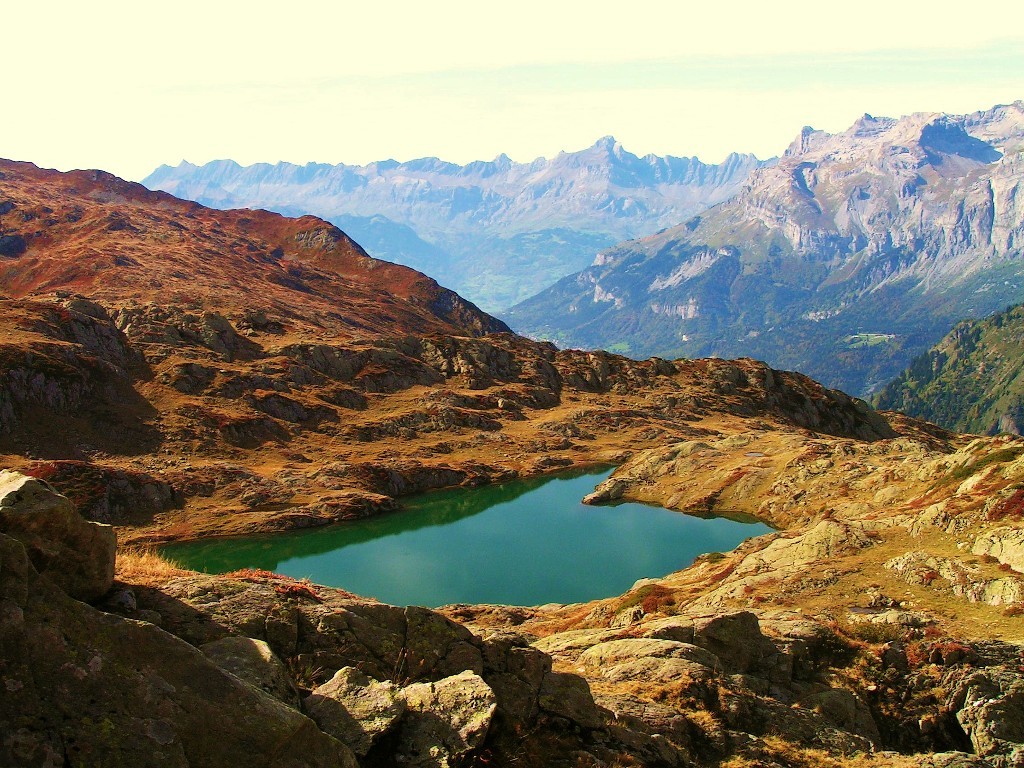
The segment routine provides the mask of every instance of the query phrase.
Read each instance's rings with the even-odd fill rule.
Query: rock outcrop
[[[314,689],[304,702],[305,710],[323,730],[348,745],[358,757],[364,757],[378,739],[391,731],[406,710],[407,700],[392,682],[373,680],[352,667],[343,667],[327,682]]]
[[[110,589],[114,575],[116,537],[112,527],[83,520],[68,499],[58,494],[43,481],[8,471],[0,471],[0,532],[18,541],[23,545],[35,571],[49,579],[71,597],[87,601],[97,599]]]
[[[79,594],[94,592],[99,586],[88,568],[73,566],[101,557],[88,537],[68,538],[65,528],[36,528],[27,543],[0,531],[0,672],[4,693],[0,703],[0,765],[45,766],[64,764],[113,764],[187,766],[311,766],[355,768],[355,760],[345,746],[321,732],[309,718],[209,661],[199,650],[149,623],[106,614],[72,598],[60,588]],[[66,500],[35,481],[6,474],[5,480],[29,492],[36,508],[69,510]],[[58,561],[72,564],[59,581],[50,574]],[[37,552],[61,552],[44,561],[42,576],[36,569]]]

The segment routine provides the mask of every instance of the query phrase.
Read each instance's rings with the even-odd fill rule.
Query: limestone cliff
[[[1024,101],[969,115],[922,113],[895,119],[864,116],[843,133],[832,134],[805,128],[777,164],[756,170],[736,197],[661,233],[604,251],[593,265],[507,312],[506,319],[519,331],[577,346],[600,346],[637,355],[755,357],[776,366],[800,370],[828,384],[860,395],[876,390],[963,317],[981,316],[1022,299],[1021,248],[1024,236],[1022,128]]]

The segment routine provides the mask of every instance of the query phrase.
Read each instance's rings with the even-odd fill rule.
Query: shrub
[[[871,644],[882,644],[899,640],[905,636],[906,632],[905,628],[897,624],[865,622],[858,622],[849,625],[846,629],[846,634],[855,639]]]
[[[987,519],[994,522],[1009,518],[1019,519],[1024,518],[1024,488],[1017,488],[1009,497],[994,505],[987,513]]]
[[[1010,462],[1024,455],[1024,447],[1017,446],[995,451],[977,460],[960,467],[953,471],[943,480],[942,484],[960,483],[981,470],[993,464]]]

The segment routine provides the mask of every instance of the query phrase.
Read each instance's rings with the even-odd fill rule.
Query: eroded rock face
[[[1003,526],[985,532],[976,539],[972,552],[977,555],[989,555],[1016,571],[1024,573],[1024,529]]]
[[[1024,759],[1024,681],[1018,672],[996,667],[965,676],[950,699],[957,710],[956,717],[969,736],[977,754],[984,756],[1003,756],[1006,765],[1019,765]]]
[[[113,580],[116,543],[115,531],[109,526],[85,521],[73,507],[68,499],[60,495],[45,482],[9,471],[0,471],[0,531],[22,542],[35,569],[49,578],[71,597],[87,601],[97,599],[109,590]]]

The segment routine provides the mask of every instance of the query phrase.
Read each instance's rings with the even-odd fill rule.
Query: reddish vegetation
[[[289,578],[267,570],[259,569],[245,568],[225,574],[227,578],[231,578],[253,582],[261,582],[271,580],[286,580]]]
[[[177,303],[224,313],[237,308],[262,309],[297,320],[296,303],[302,303],[301,320],[317,328],[352,338],[399,333],[476,333],[506,328],[415,270],[371,258],[339,229],[315,217],[288,218],[262,210],[217,211],[96,171],[55,172],[24,163],[0,160],[0,198],[5,212],[0,218],[0,235],[17,238],[26,245],[22,253],[0,258],[0,284],[11,298],[62,290],[83,293],[98,301],[121,305],[131,302]]]
[[[988,512],[987,516],[990,521],[1000,521],[1008,518],[1019,519],[1024,518],[1024,488],[1018,488],[1008,497],[995,506]]]
[[[290,598],[299,599],[308,599],[317,602],[321,602],[322,598],[308,585],[300,583],[293,583],[291,584],[280,584],[275,587],[275,592],[280,595]]]

